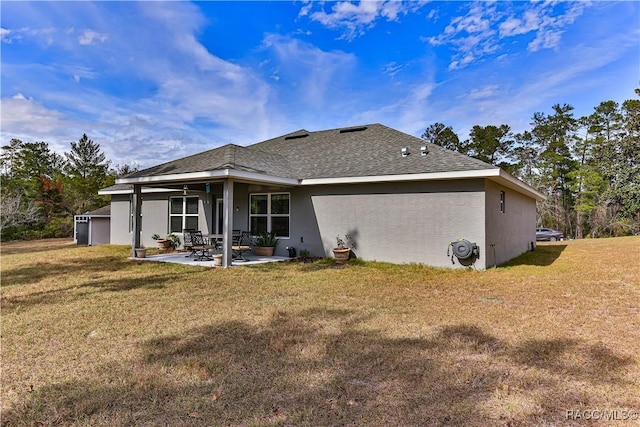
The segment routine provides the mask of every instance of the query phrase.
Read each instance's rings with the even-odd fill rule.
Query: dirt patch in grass
[[[584,420],[567,419],[567,410],[640,410],[640,346],[637,333],[640,326],[640,268],[636,260],[640,237],[548,243],[503,267],[482,272],[441,270],[420,266],[361,262],[337,268],[324,261],[309,263],[284,263],[228,269],[207,269],[127,260],[128,248],[112,246],[85,248],[62,246],[39,256],[24,243],[20,249],[2,245],[2,423],[8,425],[68,424],[83,425],[533,425],[584,425]],[[615,425],[637,425],[637,421],[621,420]]]

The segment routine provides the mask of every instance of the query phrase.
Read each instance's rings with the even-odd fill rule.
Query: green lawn
[[[127,260],[129,249],[117,246],[77,247],[63,240],[3,244],[1,259],[2,287],[2,425],[313,425],[462,425],[466,426],[585,425],[585,420],[567,420],[567,410],[618,410],[617,417],[640,410],[640,237],[545,243],[506,266],[482,272],[434,269],[421,266],[355,262],[342,268],[326,261],[311,263],[282,263],[227,269],[211,269]],[[638,421],[627,420],[613,425],[638,425]]]

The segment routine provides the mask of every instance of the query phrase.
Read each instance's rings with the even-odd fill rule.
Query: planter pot
[[[349,248],[334,248],[333,251],[335,259],[337,264],[343,264],[347,262],[349,258],[351,249]]]
[[[213,257],[213,263],[214,267],[220,267],[222,266],[222,262],[223,256],[222,254],[214,254]]]
[[[264,256],[268,257],[273,256],[275,248],[276,247],[267,247],[258,246],[254,247],[254,252],[256,256]]]
[[[135,250],[135,254],[136,258],[146,258],[146,254],[147,250],[146,248],[136,248]]]
[[[169,251],[171,248],[171,241],[167,239],[160,239],[156,241],[158,249],[163,252]]]

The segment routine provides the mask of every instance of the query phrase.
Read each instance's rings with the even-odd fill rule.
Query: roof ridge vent
[[[361,127],[357,127],[347,128],[339,130],[339,133],[347,133],[363,131],[367,129],[367,126],[359,126]]]
[[[307,133],[303,133],[305,134],[291,135],[287,136],[283,139],[287,140],[298,139],[304,138],[310,135]]]

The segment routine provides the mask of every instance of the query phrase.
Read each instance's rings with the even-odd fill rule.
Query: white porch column
[[[223,266],[228,267],[232,265],[232,243],[233,221],[234,210],[233,193],[234,181],[230,178],[224,181],[223,186],[223,228],[222,232],[223,236]]]
[[[141,185],[137,185],[133,184],[132,203],[132,207],[131,205],[132,213],[132,257],[136,257],[135,248],[140,247],[141,239],[141,205],[142,201],[141,194]]]

